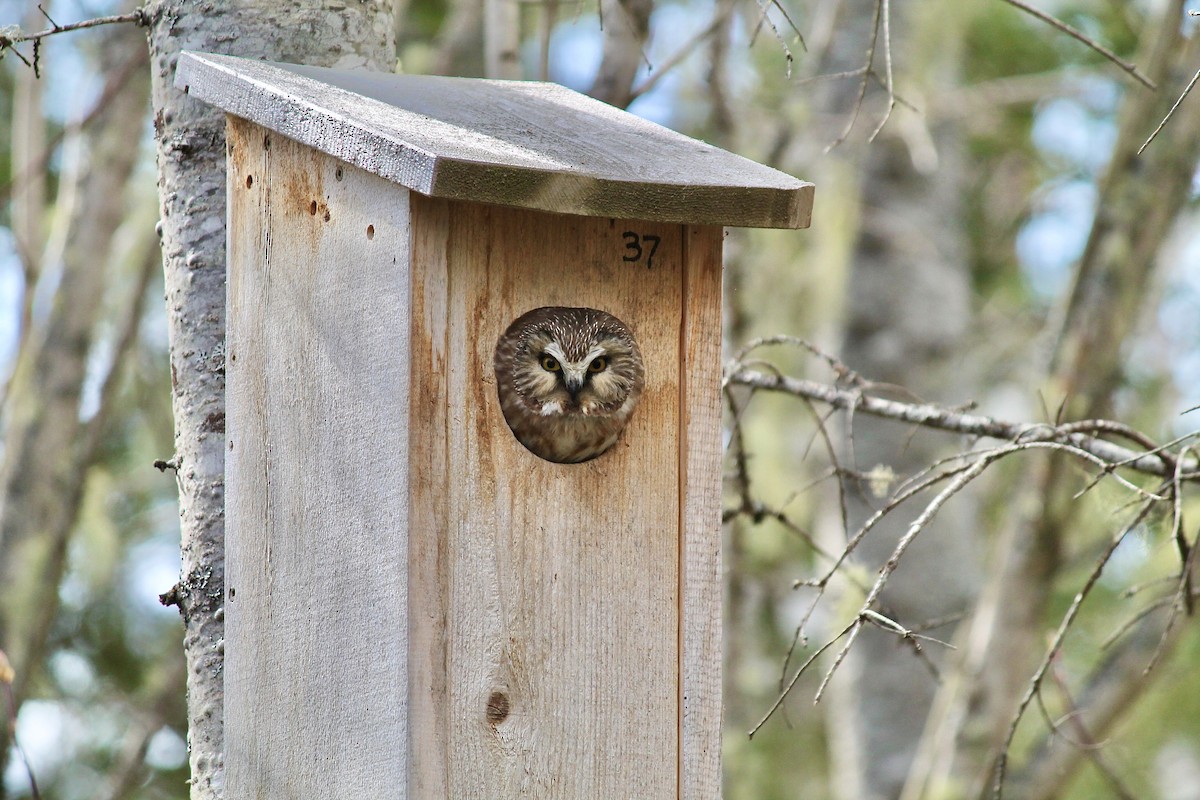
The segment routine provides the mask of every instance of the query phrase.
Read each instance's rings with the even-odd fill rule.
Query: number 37
[[[661,241],[661,236],[649,234],[639,234],[633,231],[626,231],[622,233],[626,252],[622,257],[622,261],[636,263],[645,260],[646,269],[652,268],[654,256]]]

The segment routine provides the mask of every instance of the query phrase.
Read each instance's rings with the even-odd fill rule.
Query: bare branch
[[[826,147],[826,152],[833,150],[847,139],[856,122],[864,100],[869,80],[873,72],[873,65],[878,41],[881,17],[883,9],[883,0],[876,0],[874,18],[872,24],[872,32],[867,51],[858,93],[850,119],[843,131],[834,142]]]
[[[818,702],[836,670],[845,658],[867,619],[866,614],[877,601],[891,575],[899,565],[901,559],[918,534],[927,527],[932,519],[947,501],[987,469],[996,460],[1014,450],[1006,448],[986,456],[980,457],[932,499],[923,511],[909,526],[905,534],[900,538],[887,562],[882,567],[871,590],[866,597],[843,645],[823,679],[814,697],[814,702]]]
[[[786,75],[790,80],[794,57],[783,36],[769,16],[770,5],[778,5],[778,3],[767,4],[762,0],[756,0],[760,8],[760,14],[750,40],[750,44],[752,47],[764,23],[771,29],[785,55],[786,67]],[[784,11],[785,17],[799,36],[799,32],[788,16]],[[803,45],[803,38],[799,37],[802,45]]]
[[[1200,70],[1198,70],[1161,122],[1136,152],[1139,156],[1159,134],[1167,123],[1171,118],[1198,81],[1200,81]]]
[[[888,103],[887,109],[877,125],[868,138],[868,142],[873,142],[889,120],[896,104],[892,63],[890,28],[890,0],[881,0],[881,20],[883,35],[885,70],[885,88],[887,93]]]
[[[1064,615],[1041,663],[1028,684],[1025,692],[1012,718],[1002,747],[996,761],[994,780],[992,793],[994,800],[1002,800],[1008,757],[1018,726],[1028,707],[1038,692],[1055,656],[1059,650],[1084,601],[1098,581],[1102,572],[1112,555],[1128,534],[1144,521],[1154,507],[1154,501],[1147,500],[1131,522],[1112,539],[1097,562],[1084,585],[1077,594]]]
[[[818,656],[844,637],[846,639],[823,678],[814,697],[814,703],[819,702],[831,678],[845,658],[866,622],[877,624],[885,618],[872,608],[877,602],[884,587],[910,545],[946,502],[986,469],[992,463],[1003,456],[1021,449],[1017,444],[979,456],[973,463],[958,474],[950,484],[931,500],[897,543],[889,559],[883,566],[854,619],[835,637],[824,644],[806,661],[801,665],[771,707],[749,733],[752,737],[780,707],[801,676],[815,661]],[[902,632],[903,638],[912,640],[913,632],[893,623],[888,630]],[[855,539],[861,539],[862,531]]]
[[[748,737],[752,738],[780,707],[802,674],[827,650],[843,637],[850,633],[853,628],[860,624],[860,620],[856,619],[838,634],[820,647],[799,667],[787,685],[780,693],[775,702],[762,718],[753,727],[748,733]]]
[[[693,54],[697,46],[717,32],[728,18],[733,10],[733,6],[727,4],[719,7],[710,23],[691,37],[672,54],[651,71],[649,75],[631,90],[630,95],[631,101],[652,90],[663,77]]]
[[[0,55],[11,49],[29,66],[33,67],[35,62],[31,63],[15,50],[15,45],[25,42],[39,43],[43,39],[53,35],[106,25],[133,23],[143,28],[149,24],[149,18],[144,6],[125,14],[97,17],[60,26],[47,16],[47,20],[51,22],[51,27],[38,32],[28,33],[15,26],[10,26],[0,29]]]
[[[726,379],[728,383],[787,393],[825,403],[835,407],[931,428],[968,435],[1023,442],[1056,442],[1090,454],[1105,463],[1108,470],[1123,467],[1155,476],[1168,477],[1175,474],[1175,460],[1165,453],[1152,450],[1138,452],[1090,434],[1115,432],[1119,427],[1125,436],[1127,429],[1117,423],[1104,420],[1086,421],[1055,425],[1048,423],[1020,423],[998,420],[987,416],[959,413],[936,405],[889,400],[812,381],[736,368]],[[1194,458],[1183,461],[1179,472],[1180,480],[1187,482],[1200,481],[1200,464]]]
[[[1077,29],[1049,14],[1031,6],[1021,0],[1002,0],[1013,6],[1050,25],[1060,31],[1076,39],[1116,65],[1151,90],[1156,90],[1157,86],[1152,80],[1139,71],[1136,65],[1121,58],[1108,49]]]

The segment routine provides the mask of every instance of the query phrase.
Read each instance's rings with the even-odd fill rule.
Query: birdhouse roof
[[[757,227],[800,228],[809,225],[814,185],[673,131],[556,84],[381,73],[320,68],[185,51],[179,59],[175,83],[194,97],[415,191],[434,197],[501,204],[561,213],[685,223]]]

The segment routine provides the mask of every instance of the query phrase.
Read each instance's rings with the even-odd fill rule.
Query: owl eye
[[[558,372],[561,368],[559,362],[552,356],[547,354],[543,354],[540,358],[540,363],[543,369],[550,372]]]
[[[603,372],[608,367],[608,361],[606,357],[601,356],[596,358],[591,361],[588,367],[588,372],[593,373]]]

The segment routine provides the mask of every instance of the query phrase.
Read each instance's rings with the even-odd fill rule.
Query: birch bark
[[[225,274],[225,172],[224,117],[218,111],[192,100],[172,85],[179,50],[188,49],[325,66],[390,71],[394,64],[392,3],[384,0],[350,4],[315,0],[213,0],[200,5],[182,0],[160,0],[149,5],[152,96],[158,158],[161,223],[175,424],[175,463],[180,493],[182,572],[180,581],[163,599],[178,605],[185,624],[184,648],[187,660],[190,757],[193,799],[222,797],[223,733],[224,453],[225,431],[224,366]]]

